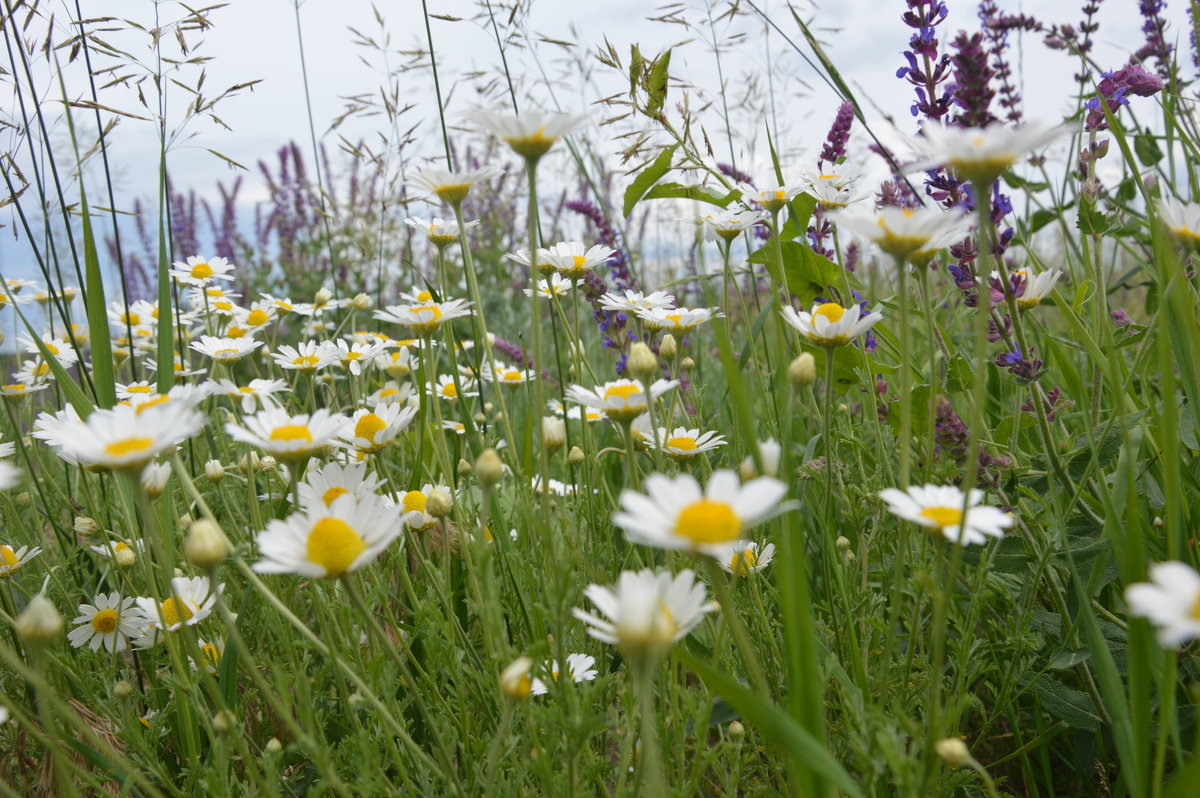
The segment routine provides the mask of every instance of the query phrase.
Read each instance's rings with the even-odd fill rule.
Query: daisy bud
[[[237,720],[231,711],[226,709],[220,711],[213,716],[212,721],[213,729],[220,734],[225,734],[236,728]]]
[[[662,358],[668,361],[673,360],[676,356],[678,351],[676,341],[673,335],[668,333],[664,335],[660,343],[659,349],[659,353]]]
[[[1156,516],[1153,520],[1153,526],[1156,528],[1161,528],[1164,524],[1164,520],[1160,517]]]
[[[142,472],[141,485],[149,498],[154,499],[160,497],[165,490],[171,471],[170,465],[165,463],[149,463]]]
[[[968,748],[960,738],[947,738],[936,742],[935,749],[937,754],[950,768],[960,768],[971,758]]]
[[[518,701],[525,699],[531,693],[532,683],[529,674],[532,668],[533,662],[530,657],[520,657],[504,669],[500,676],[500,687],[505,696],[511,700]]]
[[[255,471],[259,470],[260,458],[256,452],[250,451],[239,460],[238,465],[238,470],[244,474],[251,470]]]
[[[28,507],[32,502],[32,498],[30,492],[24,491],[16,495],[15,500],[16,505],[20,507]]]
[[[130,682],[126,680],[120,680],[113,686],[113,693],[117,698],[122,699],[129,697],[133,693],[134,689]]]
[[[645,382],[655,375],[659,369],[658,359],[645,342],[637,341],[630,348],[627,363],[629,371],[637,378]]]
[[[39,593],[31,599],[16,620],[16,631],[23,641],[33,646],[44,646],[54,641],[62,630],[64,621],[57,609],[44,595]]]
[[[483,451],[476,460],[475,467],[475,472],[482,485],[489,487],[499,482],[503,477],[503,464],[495,449],[490,448]]]
[[[191,564],[205,571],[210,571],[218,566],[230,552],[230,542],[217,524],[207,519],[201,519],[191,524],[184,545],[185,556]]]
[[[89,537],[95,534],[99,528],[98,523],[90,517],[76,516],[74,519],[73,528],[76,534],[82,537]]]
[[[695,361],[690,357],[685,357],[680,363],[681,370],[685,371],[689,371],[693,369],[695,365]]]
[[[224,478],[225,474],[225,470],[222,464],[219,460],[212,459],[207,461],[204,466],[205,476],[209,481],[218,482]]]
[[[265,747],[266,752],[270,754],[276,754],[282,751],[283,746],[280,740],[273,736],[267,743]]]
[[[123,568],[132,566],[136,561],[136,555],[134,549],[130,546],[126,546],[115,551],[113,557],[119,567]]]
[[[482,413],[477,413],[473,416],[473,420],[476,425],[482,425],[486,423],[486,416]]]
[[[453,501],[450,495],[444,490],[440,488],[435,488],[429,492],[426,502],[426,512],[431,516],[435,518],[443,518],[449,515],[453,505]]]
[[[316,304],[324,304],[328,302],[332,299],[333,295],[331,291],[327,288],[323,287],[317,291],[314,298]]]
[[[275,457],[268,455],[261,458],[257,466],[257,471],[262,472],[270,472],[275,470],[277,466],[277,461]]]
[[[495,408],[494,404],[491,402],[485,402],[483,408],[486,413],[491,413]]]
[[[372,302],[370,296],[364,293],[359,293],[354,296],[351,302],[353,309],[362,311],[370,309]]]
[[[460,477],[465,477],[471,474],[473,469],[470,463],[461,457],[457,465],[457,472]]]
[[[493,415],[494,422],[498,424],[503,422],[505,417],[503,412],[498,412]]]
[[[816,366],[814,356],[810,353],[804,352],[794,359],[788,369],[788,376],[795,390],[799,391],[812,385],[816,378]]]
[[[582,449],[578,446],[573,446],[569,452],[568,459],[571,465],[578,466],[584,462],[585,455]]]
[[[736,743],[741,743],[745,736],[745,727],[741,722],[734,720],[727,726],[727,732],[731,740]]]
[[[835,546],[840,550],[844,551],[849,549],[851,544],[850,540],[844,536],[839,536],[835,541]]]
[[[555,416],[545,416],[542,420],[542,431],[544,444],[549,451],[555,452],[565,444],[566,440],[566,429],[564,420]]]

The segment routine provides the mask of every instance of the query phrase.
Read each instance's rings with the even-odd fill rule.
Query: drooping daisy
[[[359,451],[366,453],[377,453],[390,445],[397,435],[409,425],[417,413],[417,408],[394,403],[378,403],[373,410],[365,408],[357,409],[352,418],[346,422],[340,436],[345,441]]]
[[[723,556],[717,558],[719,565],[727,572],[743,577],[762,571],[773,559],[775,548],[774,544],[767,544],[761,548],[758,542],[751,541],[744,544],[738,543],[730,546]]]
[[[1009,289],[1016,300],[1019,310],[1023,311],[1032,309],[1041,303],[1054,289],[1063,272],[1057,269],[1044,271],[1039,273],[1028,269],[1023,269],[1010,272],[1010,284]],[[993,286],[999,286],[1001,277],[1000,272],[992,272]]]
[[[225,650],[225,644],[223,639],[217,638],[210,642],[198,637],[197,646],[201,658],[199,663],[193,658],[191,664],[194,670],[198,664],[211,674],[216,674]]]
[[[40,547],[22,546],[16,549],[10,544],[0,544],[0,578],[6,578],[11,576],[26,565],[43,551]]]
[[[571,681],[576,683],[595,680],[599,672],[595,668],[595,657],[580,653],[572,653],[567,656],[567,676]],[[557,684],[560,680],[560,668],[556,659],[542,664],[542,672],[549,677],[550,683]],[[534,695],[541,695],[549,692],[548,683],[543,681],[539,678],[533,678],[530,693]]]
[[[572,289],[583,283],[581,281],[566,279],[558,272],[554,272],[545,279],[539,281],[537,285],[538,296],[544,299],[560,298],[568,295]],[[527,288],[523,290],[526,296],[530,296],[534,292]]]
[[[296,348],[286,345],[282,345],[270,356],[279,367],[288,370],[296,370],[307,373],[312,373],[338,362],[338,354],[335,346],[326,341],[310,341],[300,342]]]
[[[650,386],[648,392],[641,382],[627,379],[620,379],[589,390],[577,385],[571,386],[566,392],[567,398],[582,405],[595,408],[603,412],[614,421],[622,423],[632,422],[637,416],[647,411],[648,401],[656,399],[679,385],[678,381],[658,380]]]
[[[379,555],[402,531],[401,519],[378,497],[366,497],[357,501],[351,494],[339,496],[328,506],[321,502],[311,504],[302,512],[294,514],[285,519],[272,520],[265,531],[258,534],[256,542],[262,558],[253,567],[256,572],[277,574],[290,573],[316,578],[335,578],[355,571],[375,561]]]
[[[377,357],[385,352],[386,346],[380,341],[358,342],[348,342],[343,339],[337,339],[336,344],[337,350],[336,354],[342,366],[356,376],[361,375],[364,364],[372,361]]]
[[[215,592],[211,590],[209,579],[205,577],[176,577],[171,580],[171,595],[160,602],[151,597],[136,597],[136,603],[142,617],[140,633],[133,645],[139,649],[151,647],[163,639],[164,634],[177,631],[185,626],[195,626],[210,615],[216,602],[217,594],[223,591],[223,585],[217,587]]]
[[[171,473],[171,465],[167,463],[157,463],[151,462],[143,469],[140,482],[143,489],[151,499],[161,496],[165,489]]]
[[[260,295],[261,301],[267,306],[273,309],[275,313],[282,316],[291,313],[296,313],[297,315],[308,316],[312,315],[312,306],[308,304],[294,302],[289,298],[278,298],[266,293]]]
[[[530,162],[536,162],[563,136],[577,131],[588,123],[589,118],[587,114],[545,113],[537,111],[527,111],[518,116],[494,113],[479,110],[471,113],[471,118],[478,124],[508,144],[515,153]]]
[[[1067,132],[1068,128],[1061,125],[1027,124],[1010,127],[998,122],[982,127],[960,128],[931,123],[922,126],[922,135],[913,140],[922,157],[918,160],[905,166],[905,172],[926,171],[941,166],[946,166],[954,170],[961,178],[980,184],[989,184],[1029,152],[1040,148]]]
[[[972,490],[968,499],[958,487],[927,484],[923,486],[910,486],[906,491],[890,488],[880,492],[879,496],[886,502],[890,513],[942,534],[948,541],[956,542],[961,537],[964,545],[986,543],[988,537],[1004,538],[1004,529],[1013,525],[1013,517],[996,508],[979,504],[983,498],[983,492],[977,489]]]
[[[700,454],[720,448],[726,444],[726,438],[713,431],[708,431],[701,433],[699,429],[689,429],[677,426],[673,431],[660,427],[649,442],[664,453],[676,460],[686,460]]]
[[[704,585],[696,582],[694,572],[686,569],[674,577],[668,572],[645,569],[639,572],[622,571],[615,586],[588,585],[584,594],[598,610],[598,614],[574,608],[572,614],[587,625],[587,634],[603,642],[616,645],[629,656],[642,660],[656,658],[666,652],[672,644],[688,634],[714,606],[708,602]]]
[[[302,482],[298,486],[301,509],[319,504],[329,508],[335,500],[349,494],[357,502],[376,495],[381,485],[378,479],[372,474],[367,473],[365,463],[353,463],[344,465],[336,463],[327,463],[320,467],[308,469]]]
[[[409,186],[419,195],[431,195],[452,206],[462,203],[476,184],[489,180],[501,174],[501,169],[490,166],[471,171],[453,172],[438,168],[424,169],[409,181]]]
[[[697,480],[688,473],[670,477],[660,474],[650,474],[645,481],[646,494],[624,489],[619,498],[622,511],[614,514],[613,523],[625,530],[627,539],[632,542],[668,549],[686,550],[714,556],[724,556],[731,544],[744,539],[744,533],[753,526],[778,514],[783,508],[781,502],[787,491],[785,484],[771,477],[760,477],[743,484],[732,470],[718,470],[712,474],[703,490]]]
[[[406,305],[391,305],[381,310],[374,311],[374,316],[377,320],[399,324],[407,327],[419,336],[428,336],[439,329],[444,322],[471,315],[470,302],[459,298],[442,302],[430,302]]]
[[[547,263],[562,277],[572,280],[582,279],[592,270],[606,263],[617,251],[601,245],[595,245],[585,250],[583,242],[573,241],[571,242],[561,242],[539,252],[539,261]]]
[[[1172,561],[1151,565],[1149,570],[1150,582],[1132,584],[1125,589],[1125,598],[1131,616],[1147,618],[1158,627],[1158,641],[1166,648],[1179,648],[1190,640],[1200,637],[1200,575],[1191,567],[1181,562]]]
[[[259,448],[281,460],[295,460],[318,452],[330,446],[346,422],[346,418],[322,408],[311,414],[289,415],[283,408],[273,407],[258,411],[255,415],[245,417],[242,426],[234,422],[227,422],[226,431],[233,439]]]
[[[78,625],[68,633],[68,640],[73,647],[87,646],[95,652],[103,645],[107,651],[115,653],[125,650],[128,640],[139,635],[141,628],[141,616],[133,607],[136,599],[130,597],[122,598],[118,592],[107,594],[97,594],[94,604],[80,604],[78,608],[79,615],[71,622]]]
[[[811,312],[797,311],[790,307],[783,308],[782,314],[786,322],[796,329],[812,343],[824,347],[834,347],[844,345],[868,330],[882,319],[882,314],[877,312],[869,312],[864,315],[861,307],[856,303],[846,308],[835,302],[815,303]]]
[[[72,426],[71,433],[60,440],[62,450],[82,465],[137,473],[160,454],[170,450],[199,431],[206,422],[206,418],[191,407],[188,402],[167,402],[147,407],[136,407],[124,405],[92,411],[84,423]]]
[[[698,217],[698,221],[702,224],[705,238],[711,240],[721,239],[728,242],[753,229],[768,218],[768,214],[764,211],[752,210],[740,205],[731,208],[721,210]]]
[[[429,220],[419,217],[410,217],[405,219],[406,224],[425,234],[428,240],[437,247],[442,248],[456,241],[460,234],[459,226],[455,220],[444,220],[438,217]],[[469,228],[479,225],[479,220],[466,222],[465,227]]]
[[[218,257],[208,259],[196,256],[189,256],[185,263],[175,262],[168,272],[178,283],[192,286],[205,287],[213,280],[218,279],[228,281],[233,281],[233,275],[229,273],[233,267],[226,259]]]
[[[253,353],[263,343],[249,338],[231,338],[202,335],[200,341],[192,342],[190,348],[218,362],[225,363],[235,362]]]
[[[111,559],[121,567],[128,567],[136,562],[137,553],[142,549],[142,541],[126,540],[114,540],[98,545],[88,546],[92,551],[103,557]]]
[[[724,314],[714,308],[671,308],[659,309],[638,309],[635,314],[643,321],[648,329],[656,331],[666,331],[675,334],[686,334],[702,324],[714,318],[721,318]]]
[[[228,379],[222,379],[217,381],[213,389],[214,394],[228,397],[240,401],[243,413],[253,413],[258,406],[267,407],[276,405],[276,401],[272,396],[277,393],[286,392],[288,388],[286,381],[279,379],[254,379],[244,386],[240,386]]]
[[[916,208],[902,208],[889,206],[877,210],[870,208],[846,208],[829,212],[828,218],[837,225],[869,240],[887,254],[899,258],[907,258],[917,252],[931,249],[933,242],[945,241],[952,243],[968,235],[970,221],[961,210],[948,211],[936,206],[924,206]]]
[[[1188,202],[1173,198],[1164,198],[1157,201],[1157,208],[1161,219],[1168,229],[1179,241],[1187,246],[1194,248],[1200,247],[1200,203]]]

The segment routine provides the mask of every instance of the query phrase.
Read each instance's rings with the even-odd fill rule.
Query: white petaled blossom
[[[190,348],[219,362],[227,363],[239,360],[253,353],[263,342],[247,338],[228,338],[203,335],[199,341],[195,341],[190,344]]]
[[[1190,565],[1172,561],[1151,565],[1149,571],[1150,582],[1132,584],[1126,588],[1124,596],[1131,616],[1146,618],[1158,627],[1157,637],[1161,645],[1170,648],[1179,648],[1187,642],[1200,636],[1200,575]]]
[[[862,172],[849,167],[820,160],[816,171],[804,171],[801,178],[814,188],[826,186],[836,190],[846,190],[862,178]]]
[[[0,490],[8,490],[19,485],[22,480],[22,471],[16,466],[5,461],[0,461]],[[13,444],[6,444],[5,445],[10,446]]]
[[[418,194],[432,196],[452,206],[462,203],[476,184],[489,180],[501,174],[501,170],[495,167],[484,167],[473,171],[453,172],[438,168],[430,168],[421,171],[409,182],[409,186]]]
[[[436,490],[441,490],[453,498],[454,490],[445,486],[436,486],[430,483],[425,483],[420,490],[409,490],[402,495],[400,507],[403,521],[410,529],[418,531],[432,527],[438,520],[426,511],[429,495]]]
[[[228,379],[220,379],[213,388],[213,393],[231,398],[240,401],[241,407],[244,413],[253,413],[258,406],[266,407],[275,405],[276,401],[272,398],[273,394],[285,392],[289,389],[285,380],[278,379],[274,380],[264,379],[253,379],[246,385],[240,386]]]
[[[337,348],[328,342],[307,341],[299,343],[297,347],[282,345],[272,354],[272,358],[281,369],[294,370],[311,373],[338,362],[339,358]]]
[[[478,392],[471,390],[474,386],[474,381],[468,378],[460,377],[457,386],[452,375],[443,374],[438,377],[436,382],[430,384],[429,389],[432,394],[449,402],[454,402],[463,397],[471,397],[478,396]]]
[[[960,211],[947,211],[935,206],[924,206],[916,208],[902,208],[889,206],[877,210],[871,209],[849,208],[831,211],[828,216],[833,223],[872,242],[885,253],[897,258],[907,258],[915,253],[930,250],[934,244],[953,243],[967,236],[969,232],[969,219]]]
[[[586,114],[546,113],[531,111],[515,116],[478,110],[471,114],[472,120],[505,142],[519,155],[529,161],[536,161],[543,155],[563,136],[577,131],[587,124],[589,118]]]
[[[167,463],[157,463],[151,462],[143,469],[140,482],[142,487],[151,498],[156,498],[164,492],[171,472],[171,465]]]
[[[218,257],[208,259],[196,256],[187,257],[186,262],[175,262],[168,272],[179,283],[186,285],[201,287],[207,286],[214,279],[233,281],[233,275],[229,273],[233,267],[226,259]]]
[[[721,239],[725,241],[730,241],[744,233],[753,229],[768,218],[767,212],[748,209],[742,206],[738,206],[732,209],[725,209],[698,217],[706,239],[711,240]]]
[[[564,278],[559,272],[554,272],[545,279],[538,281],[537,286],[538,295],[542,298],[549,299],[555,297],[563,297],[568,295],[571,289],[583,284],[583,282]],[[526,296],[530,296],[534,292],[529,288],[523,289]]]
[[[127,641],[140,635],[142,619],[140,613],[132,609],[136,600],[131,597],[123,598],[116,592],[107,595],[98,593],[93,604],[80,604],[78,610],[80,614],[71,622],[78,625],[68,633],[68,640],[73,647],[88,646],[93,652],[102,646],[110,652],[122,652],[127,646]]]
[[[207,420],[186,402],[167,401],[150,406],[119,405],[113,408],[93,411],[83,423],[70,425],[69,431],[58,441],[63,453],[82,465],[117,470],[137,472],[162,453],[171,449],[200,430]]]
[[[347,421],[344,416],[320,408],[311,414],[290,415],[282,408],[273,407],[263,410],[243,420],[244,426],[231,422],[226,424],[226,432],[235,440],[252,445],[280,459],[298,459],[312,454],[331,446]]]
[[[517,387],[535,378],[535,373],[531,370],[523,370],[497,361],[494,367],[486,361],[483,365],[481,376],[484,382],[493,382],[510,387]]]
[[[1157,200],[1157,208],[1163,223],[1174,236],[1181,242],[1190,247],[1200,247],[1200,203],[1187,202],[1174,198],[1165,198]]]
[[[997,122],[983,127],[961,128],[929,123],[922,126],[922,135],[913,140],[920,152],[920,159],[905,166],[905,172],[925,171],[942,166],[950,167],[963,179],[981,184],[990,183],[1015,164],[1025,155],[1044,146],[1068,131],[1066,126],[1049,126],[1042,124],[1029,124],[1010,127]]]
[[[622,571],[615,586],[589,585],[584,592],[599,614],[573,608],[572,615],[587,624],[587,634],[603,642],[619,646],[628,656],[642,660],[662,656],[672,644],[686,636],[714,606],[708,602],[704,585],[696,581],[694,573],[686,568],[674,577],[668,572],[656,572],[645,569],[639,572]]]
[[[443,247],[457,240],[460,234],[459,224],[453,220],[444,220],[438,217],[429,220],[419,217],[410,217],[405,219],[405,223],[411,227],[425,234],[430,242],[439,247]],[[479,220],[473,220],[465,223],[465,227],[469,228],[479,225]]]
[[[210,589],[210,583],[208,577],[174,577],[171,582],[171,595],[159,602],[152,597],[136,597],[136,603],[141,615],[141,632],[134,642],[136,648],[147,648],[161,641],[164,633],[174,632],[186,626],[195,626],[210,615],[223,586],[218,586],[215,592]]]
[[[11,576],[26,565],[43,551],[40,547],[33,547],[23,546],[16,548],[9,544],[0,544],[0,578],[6,578]]]
[[[764,546],[752,541],[744,544],[740,542],[730,546],[723,556],[717,557],[718,562],[722,569],[737,576],[745,577],[763,570],[773,559],[775,552],[775,544],[768,544]]]
[[[688,473],[670,477],[660,474],[650,474],[645,481],[646,494],[626,489],[619,496],[621,511],[614,515],[613,524],[625,530],[627,539],[632,542],[666,549],[685,550],[723,558],[731,544],[744,540],[745,532],[754,525],[777,515],[787,507],[781,503],[787,491],[785,484],[771,477],[760,477],[742,484],[734,471],[719,470],[714,472],[702,490],[697,480]]]
[[[1039,305],[1054,289],[1063,272],[1057,269],[1038,272],[1026,269],[1011,271],[1009,275],[1010,281],[1008,289],[1015,298],[1018,308],[1023,311],[1031,309]],[[999,282],[1001,278],[1000,272],[992,272],[992,279]]]
[[[685,334],[711,319],[723,317],[723,313],[714,308],[667,308],[665,309],[638,309],[635,314],[643,320],[647,328],[657,331],[667,331],[672,333]]]
[[[328,508],[335,500],[349,494],[356,502],[376,496],[381,484],[375,476],[367,473],[366,463],[353,463],[344,465],[336,463],[328,463],[318,468],[309,468],[306,472],[304,480],[297,486],[299,494],[300,506],[306,508],[320,504]]]
[[[585,245],[581,242],[562,242],[538,251],[539,263],[548,264],[559,274],[568,279],[579,279],[585,277],[588,272],[606,263],[617,251],[602,245],[595,245],[585,250]]]
[[[340,338],[336,343],[336,355],[343,366],[356,376],[362,374],[363,364],[372,361],[381,354],[385,352],[386,346],[381,341],[359,342],[350,343]]]
[[[313,310],[311,305],[300,303],[294,303],[288,298],[276,298],[269,294],[264,293],[260,295],[261,301],[268,307],[273,309],[275,313],[282,315],[290,313],[307,316],[311,315]]]
[[[578,406],[567,408],[558,400],[547,400],[547,407],[551,412],[557,416],[572,420],[577,420],[584,419],[591,424],[600,421],[605,415],[598,410],[587,406],[582,407]]]
[[[771,213],[776,213],[783,209],[787,204],[804,190],[803,185],[775,186],[763,188],[758,188],[746,183],[739,183],[738,188],[744,201],[757,203]]]
[[[649,441],[653,446],[674,459],[686,460],[703,453],[715,450],[726,445],[726,439],[712,430],[701,433],[699,429],[676,428],[672,431],[659,427]]]
[[[818,204],[827,209],[834,209],[843,208],[871,197],[869,193],[861,192],[850,186],[839,186],[833,183],[825,182],[817,182],[811,184],[805,192],[817,200]]]
[[[391,305],[381,310],[374,311],[374,317],[378,320],[406,326],[419,336],[430,335],[439,329],[442,324],[453,319],[471,315],[471,302],[464,300],[454,299],[441,302],[427,302],[404,305]]]
[[[825,347],[842,346],[871,328],[882,319],[882,314],[875,312],[868,312],[864,315],[861,307],[857,304],[846,307],[834,302],[816,303],[810,312],[798,311],[790,307],[783,308],[782,314],[786,322],[801,333],[809,342]]]
[[[261,558],[253,567],[259,573],[289,573],[316,578],[335,578],[355,571],[375,561],[381,553],[402,531],[401,519],[380,497],[368,496],[358,499],[349,494],[339,496],[328,507],[322,502],[310,504],[303,512],[271,521],[265,530],[257,535],[256,542]]]
[[[130,540],[113,540],[100,545],[88,546],[92,551],[101,556],[112,560],[123,567],[133,564],[136,560],[137,553],[142,549],[142,542]]]
[[[40,343],[54,358],[58,362],[65,367],[75,364],[78,360],[78,354],[67,341],[44,333],[40,338]],[[28,338],[21,338],[20,341],[26,352],[40,356],[41,351],[37,342]]]
[[[614,312],[634,312],[642,310],[668,309],[674,307],[675,297],[669,293],[657,291],[647,295],[639,291],[626,289],[620,294],[609,292],[601,296],[599,302],[602,309]]]
[[[392,443],[396,436],[409,425],[418,412],[416,408],[393,402],[377,404],[373,409],[363,408],[356,410],[352,418],[345,422],[340,438],[358,450],[365,453],[376,453],[381,451]]]
[[[1014,524],[1012,516],[996,508],[981,504],[983,492],[974,488],[967,497],[958,487],[927,484],[923,486],[911,486],[905,490],[890,488],[879,493],[880,498],[887,502],[889,511],[895,515],[937,532],[950,541],[956,542],[961,538],[964,545],[986,543],[988,537],[1004,538],[1004,530]]]
[[[598,409],[614,421],[627,423],[632,421],[638,416],[647,411],[649,401],[656,399],[679,385],[679,381],[658,380],[647,388],[639,382],[627,378],[605,383],[591,391],[576,384],[567,389],[565,397],[581,405]]]
[[[595,657],[577,652],[567,655],[567,677],[573,682],[577,683],[595,680],[599,672],[595,669]],[[542,664],[541,671],[550,679],[550,683],[557,684],[560,680],[561,670],[557,661],[553,660]],[[533,678],[530,693],[534,695],[541,695],[549,692],[549,685],[540,678]]]

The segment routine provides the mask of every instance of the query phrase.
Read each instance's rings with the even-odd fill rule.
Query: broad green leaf
[[[780,246],[783,259],[782,277],[779,267],[775,246],[770,242],[750,255],[749,262],[764,265],[777,283],[786,280],[786,288],[807,304],[815,298],[828,293],[828,288],[841,288],[844,279],[854,279],[847,274],[844,278],[842,268],[799,241],[781,241]]]
[[[663,150],[650,165],[645,168],[630,184],[624,193],[623,204],[623,213],[627,218],[636,204],[658,181],[670,171],[673,157],[678,145],[673,145]]]
[[[688,186],[677,183],[659,183],[646,192],[642,199],[669,198],[698,200],[725,208],[739,196],[737,192],[725,192],[719,188],[707,186]]]

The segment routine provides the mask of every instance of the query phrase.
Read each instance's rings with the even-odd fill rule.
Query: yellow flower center
[[[153,391],[150,385],[132,385],[126,387],[126,392],[132,394],[145,394],[150,395]]]
[[[354,351],[348,351],[345,355],[345,359],[348,361],[353,361],[358,359],[362,357],[362,353]]]
[[[293,360],[293,364],[305,370],[315,369],[320,359],[313,355],[301,355]]]
[[[16,566],[19,562],[12,547],[8,545],[0,545],[0,558],[5,566],[12,568]]]
[[[308,560],[325,568],[329,577],[338,577],[345,573],[355,560],[366,548],[366,543],[353,527],[344,521],[334,518],[322,518],[314,524],[309,534],[306,547],[306,555]]]
[[[435,195],[448,204],[453,204],[462,202],[467,196],[472,186],[472,183],[460,183],[458,184],[444,184],[436,186],[433,190]]]
[[[432,315],[430,317],[427,321],[429,322],[436,321],[442,317],[442,313],[438,305],[431,304],[408,308],[409,312],[419,316],[421,314],[426,311],[430,311]]]
[[[426,507],[426,496],[420,491],[413,490],[406,493],[402,500],[402,508],[405,513],[412,512],[424,512]]]
[[[327,506],[331,506],[334,501],[344,495],[348,494],[349,492],[346,488],[339,486],[334,486],[325,491],[322,496],[322,502]]]
[[[135,408],[135,414],[139,415],[146,409],[166,403],[170,401],[170,396],[163,394],[165,395],[159,395],[139,404]]]
[[[231,355],[235,356],[239,354],[239,350],[232,348],[225,348],[214,351],[214,356]]]
[[[942,506],[934,506],[922,509],[920,513],[922,517],[930,520],[940,529],[950,526],[957,525],[961,523],[963,515],[961,508]]]
[[[433,297],[431,292],[426,290],[418,293],[416,297],[419,302],[428,302],[432,301]]]
[[[782,202],[786,201],[786,192],[780,189],[775,191],[774,192],[774,198],[776,202]]]
[[[5,391],[13,391],[15,392],[24,391],[26,387],[24,383],[16,383],[3,386]]]
[[[161,615],[163,620],[167,626],[174,626],[181,623],[185,623],[192,618],[194,614],[183,599],[179,597],[171,597],[164,601],[161,606]]]
[[[824,303],[814,311],[814,315],[819,315],[823,316],[831,323],[836,323],[841,319],[846,309],[837,303]]]
[[[115,609],[102,609],[96,613],[91,620],[91,625],[96,632],[103,634],[110,634],[117,628],[118,622],[118,614]]]
[[[218,310],[228,311],[233,309],[233,304],[227,300],[223,300],[214,303],[213,307]]]
[[[221,655],[216,645],[212,643],[206,643],[201,648],[202,656],[208,666],[214,668],[219,664]]]
[[[607,401],[612,398],[617,397],[628,401],[632,395],[641,393],[641,387],[635,384],[620,384],[607,387],[602,398]]]
[[[742,530],[742,522],[731,506],[724,502],[702,499],[685,507],[679,514],[675,523],[675,533],[691,540],[698,544],[721,543],[737,539]]]
[[[574,266],[576,270],[580,270],[584,268],[584,267],[587,262],[586,256],[579,255],[575,255],[573,258]]]
[[[251,310],[247,317],[247,323],[252,326],[261,326],[265,324],[269,321],[268,313],[260,308],[256,308]]]
[[[113,547],[115,552],[118,552],[130,549],[131,547],[126,543],[122,541],[118,541]]]
[[[59,351],[58,347],[51,343],[47,342],[43,342],[46,349],[51,353],[57,355]]]
[[[206,263],[201,263],[194,266],[190,271],[191,277],[199,279],[206,279],[212,277],[215,271]]]
[[[749,548],[733,553],[730,563],[732,571],[739,576],[747,576],[757,564],[757,557],[754,551]]]
[[[270,440],[277,441],[303,441],[307,443],[312,443],[313,437],[311,432],[307,425],[297,424],[290,424],[288,425],[282,425],[273,429],[270,435]]]
[[[373,413],[369,413],[364,415],[356,422],[353,435],[357,438],[362,438],[370,442],[374,443],[376,434],[387,427],[387,423],[379,416]]]
[[[448,398],[458,398],[458,393],[457,388],[453,382],[449,382],[442,386],[442,395]]]
[[[389,396],[396,395],[400,392],[393,388],[384,388],[379,391],[378,396],[381,399]]]
[[[690,451],[696,449],[697,445],[694,438],[686,436],[677,436],[669,439],[666,443],[666,447],[684,451]]]
[[[123,457],[129,455],[143,453],[148,451],[154,446],[154,439],[146,437],[131,437],[110,443],[105,446],[105,450],[108,455],[115,457]]]
[[[236,389],[241,393],[246,394],[251,394],[251,395],[255,394],[255,389],[251,387],[247,386],[243,386]]]
[[[505,371],[502,378],[506,381],[518,381],[522,380],[523,374],[519,371]]]

